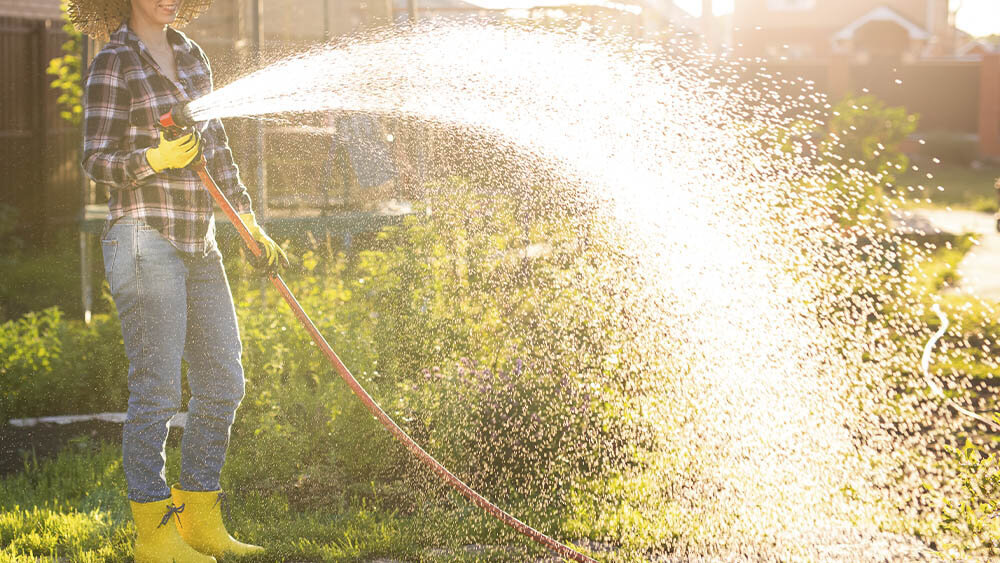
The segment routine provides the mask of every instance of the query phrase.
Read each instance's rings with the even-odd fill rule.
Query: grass
[[[78,246],[72,236],[61,236],[47,248],[34,248],[0,252],[0,321],[18,318],[31,311],[38,311],[51,306],[58,306],[72,318],[81,318],[82,312],[80,259]],[[94,273],[96,279],[102,280],[104,275],[96,270],[100,265],[100,258],[95,256],[97,262]]]
[[[0,561],[23,561],[27,559],[87,561],[126,561],[130,557],[131,531],[127,519],[127,507],[120,499],[120,491],[124,484],[124,476],[121,469],[120,448],[87,440],[77,440],[54,459],[39,463],[33,456],[25,456],[25,470],[0,481]]]
[[[381,558],[408,561],[490,561],[533,560],[545,554],[489,519],[450,492],[447,501],[418,515],[403,515],[377,498],[355,498],[345,504],[334,499],[328,510],[294,511],[283,494],[244,493],[230,490],[232,499],[228,527],[239,539],[267,546],[268,554],[253,561],[373,561]],[[126,498],[120,446],[83,437],[73,441],[56,457],[41,462],[29,454],[24,457],[24,470],[0,480],[0,563],[19,561],[130,562],[134,530]],[[175,482],[179,473],[179,447],[168,447],[167,482]],[[497,545],[469,545],[483,543],[484,538]]]
[[[934,253],[931,259],[922,263],[918,266],[914,283],[917,288],[928,294],[935,293],[956,286],[959,282],[958,266],[974,245],[974,236],[967,234],[957,236],[953,241],[946,240]]]
[[[26,457],[24,471],[0,481],[0,561],[22,561],[26,559],[86,561],[129,561],[134,531],[127,502],[123,496],[125,488],[120,449],[117,445],[82,439],[69,446],[54,459],[42,462]],[[237,498],[231,513],[231,527],[241,539],[265,544],[272,550],[265,560],[283,561],[289,557],[310,561],[351,561],[380,556],[414,556],[412,532],[394,514],[364,506],[338,513],[290,514],[286,503],[279,497],[258,496]],[[168,477],[175,479],[179,472],[177,448],[168,448]]]
[[[897,186],[917,186],[922,185],[926,187],[925,194],[930,198],[933,205],[942,207],[949,206],[953,208],[990,212],[996,212],[998,203],[994,183],[1000,176],[1000,164],[986,165],[976,169],[970,167],[944,164],[928,164],[921,167],[919,171],[909,171],[898,179]],[[929,172],[934,176],[931,180],[925,176]],[[944,187],[943,191],[937,189],[938,186]]]

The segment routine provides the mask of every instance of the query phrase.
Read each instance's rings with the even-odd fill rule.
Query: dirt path
[[[958,290],[972,294],[989,301],[1000,301],[1000,234],[996,230],[996,220],[993,213],[953,210],[921,209],[910,211],[897,219],[908,226],[931,232],[938,231],[955,234],[972,233],[976,235],[977,245],[968,253],[960,264],[958,270],[960,276]]]

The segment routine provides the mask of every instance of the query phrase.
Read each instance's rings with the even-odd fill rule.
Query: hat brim
[[[68,10],[69,19],[77,30],[99,40],[107,40],[110,34],[116,30],[131,14],[131,7],[130,0],[68,0]],[[175,20],[170,26],[177,28],[183,27],[205,12],[210,6],[213,0],[182,0]]]

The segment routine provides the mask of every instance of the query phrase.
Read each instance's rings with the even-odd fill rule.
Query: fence
[[[979,140],[979,152],[984,156],[1000,159],[1000,55],[988,55],[981,58],[959,59],[935,59],[893,64],[875,62],[861,63],[843,55],[822,61],[789,61],[768,63],[768,71],[779,71],[786,76],[800,77],[814,81],[818,90],[826,92],[836,99],[850,92],[859,93],[866,91],[894,106],[904,106],[910,111],[920,115],[920,132],[944,132],[962,134]]]
[[[0,138],[0,204],[15,207],[19,214],[19,230],[24,236],[33,240],[42,239],[57,228],[74,222],[80,209],[82,173],[79,166],[80,130],[61,120],[56,101],[59,94],[49,87],[52,77],[44,73],[48,60],[61,54],[61,45],[67,39],[58,21],[0,17]]]

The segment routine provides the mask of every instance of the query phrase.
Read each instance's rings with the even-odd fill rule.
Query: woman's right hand
[[[177,169],[186,167],[200,154],[200,146],[201,140],[200,135],[195,129],[193,132],[174,140],[168,140],[161,130],[160,135],[160,141],[158,146],[147,149],[145,156],[151,168],[158,173],[168,169]]]

